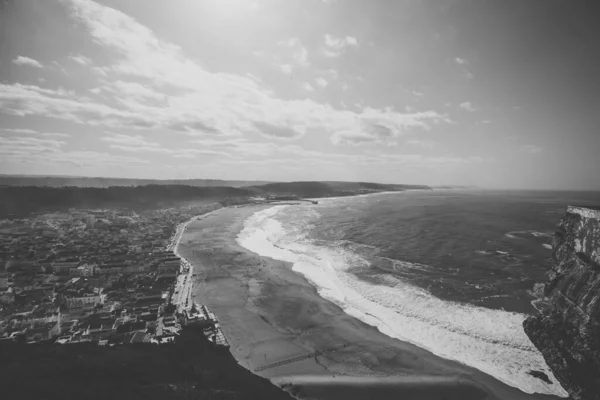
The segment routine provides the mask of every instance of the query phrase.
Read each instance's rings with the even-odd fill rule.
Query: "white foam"
[[[488,251],[482,250],[475,250],[475,253],[482,255],[489,255],[494,253]]]
[[[553,237],[553,233],[543,232],[534,231],[530,230],[527,230],[523,231],[513,231],[506,233],[505,232],[505,236],[510,238],[513,239],[523,239],[523,237],[515,236],[516,235],[523,235],[527,234],[531,235],[535,237]]]
[[[440,300],[426,291],[408,284],[391,275],[383,275],[386,285],[380,285],[360,280],[351,272],[352,266],[360,262],[357,255],[343,250],[342,246],[328,248],[316,246],[305,237],[297,226],[284,227],[273,217],[287,206],[277,206],[259,212],[247,219],[238,237],[238,243],[257,254],[293,263],[293,270],[302,274],[315,286],[321,296],[339,305],[347,313],[379,329],[382,333],[414,344],[445,358],[455,360],[483,371],[510,385],[529,393],[535,392],[566,397],[566,393],[555,380],[552,386],[526,373],[531,370],[539,370],[553,377],[543,358],[524,333],[522,326],[525,315]]]
[[[553,235],[553,233],[542,232],[532,231],[531,230],[531,234],[536,237],[552,237]]]

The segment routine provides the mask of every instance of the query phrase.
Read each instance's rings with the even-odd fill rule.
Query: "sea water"
[[[276,206],[260,211],[246,220],[237,240],[241,245],[258,254],[293,263],[293,270],[305,276],[317,289],[320,295],[338,305],[347,313],[377,328],[386,335],[412,343],[442,357],[474,367],[528,393],[540,393],[566,396],[542,357],[523,331],[522,322],[534,309],[536,295],[535,284],[544,281],[551,264],[552,233],[569,203],[585,204],[596,201],[595,194],[577,193],[458,191],[418,191],[320,200],[318,205]],[[532,370],[543,371],[555,382],[551,385],[527,373]]]

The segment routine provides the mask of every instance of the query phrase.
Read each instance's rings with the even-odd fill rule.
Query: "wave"
[[[512,239],[524,239],[524,236],[529,235],[533,236],[537,238],[542,237],[547,237],[549,238],[553,237],[553,233],[544,232],[540,232],[531,230],[527,230],[523,231],[513,231],[505,233],[505,236]]]
[[[245,221],[244,226],[237,239],[240,245],[257,254],[293,263],[293,270],[303,275],[316,288],[321,296],[338,305],[347,313],[375,327],[388,336],[414,344],[446,359],[451,359],[478,369],[528,393],[552,394],[566,397],[566,393],[557,382],[551,386],[528,374],[529,370],[539,370],[553,377],[542,356],[525,335],[521,325],[526,315],[440,300],[421,288],[412,286],[390,274],[382,274],[382,284],[376,284],[358,279],[352,272],[359,265],[365,265],[360,256],[335,243],[328,246],[317,246],[306,235],[300,214],[294,209],[294,219],[285,227],[274,217],[288,206],[276,206],[256,213]]]

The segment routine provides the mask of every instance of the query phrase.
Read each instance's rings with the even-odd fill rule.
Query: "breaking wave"
[[[408,284],[391,274],[380,274],[377,284],[359,279],[354,273],[368,263],[341,243],[317,244],[306,236],[306,225],[300,214],[285,227],[274,217],[288,206],[276,206],[256,213],[245,221],[243,230],[239,234],[237,240],[240,245],[257,254],[293,263],[293,270],[303,275],[316,288],[321,296],[340,306],[347,313],[375,327],[388,336],[412,343],[441,357],[454,360],[478,369],[528,393],[538,392],[566,397],[566,393],[557,382],[551,386],[527,373],[531,370],[539,370],[553,377],[543,358],[524,333],[522,323],[526,316],[522,314],[484,308],[438,299],[425,290]],[[395,266],[405,268],[421,268],[426,266],[399,262]]]
[[[505,236],[512,239],[523,239],[527,236],[529,235],[533,236],[537,238],[543,237],[547,237],[549,238],[553,237],[553,233],[535,231],[529,230],[525,231],[513,231],[505,233]]]

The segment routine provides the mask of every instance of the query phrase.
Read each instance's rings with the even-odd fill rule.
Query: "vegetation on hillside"
[[[237,399],[292,400],[289,394],[260,377],[239,366],[226,348],[217,347],[192,327],[183,328],[175,343],[162,345],[148,344],[136,344],[108,347],[88,343],[57,345],[51,343],[29,344],[18,344],[11,341],[0,341],[0,375],[2,379],[2,392],[6,398],[25,399],[112,399],[168,400],[175,399]]]

